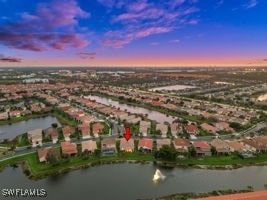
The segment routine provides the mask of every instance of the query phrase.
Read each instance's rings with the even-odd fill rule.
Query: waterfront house
[[[163,145],[167,145],[170,146],[171,142],[171,140],[167,138],[165,139],[158,139],[156,140],[157,144],[157,150],[159,150]]]
[[[41,146],[42,146],[42,129],[34,129],[36,130],[28,131],[27,136],[28,134],[28,140],[32,143],[32,147]]]
[[[127,141],[125,138],[121,138],[123,139],[120,139],[120,150],[123,151],[128,152],[132,152],[130,153],[134,152],[134,139],[132,139],[132,138]]]
[[[229,146],[231,152],[236,152],[241,153],[245,151],[246,149],[245,147],[241,142],[237,141],[229,141],[227,142]]]
[[[95,123],[92,125],[92,132],[95,137],[98,137],[100,135],[98,134],[103,134],[104,128],[104,124],[99,122]]]
[[[193,142],[193,147],[195,148],[197,156],[211,156],[211,146],[205,141],[197,141]]]
[[[217,138],[215,139],[210,142],[211,146],[213,146],[216,150],[217,154],[226,154],[230,153],[230,147],[228,143],[225,141]]]
[[[11,110],[9,114],[10,118],[18,117],[21,117],[21,111],[17,110],[13,110],[12,112]]]
[[[157,124],[156,127],[156,131],[159,131],[162,137],[165,138],[167,137],[168,127],[169,126],[161,123],[159,124]]]
[[[78,153],[77,148],[77,147],[76,143],[71,143],[67,141],[63,141],[65,142],[61,142],[60,144],[62,152],[62,154],[68,155],[71,156],[76,155]]]
[[[191,145],[190,141],[186,139],[180,138],[175,138],[173,141],[174,146],[177,152],[181,153],[185,153],[188,152],[188,149]]]
[[[139,140],[138,146],[138,150],[142,151],[143,152],[152,152],[153,148],[153,140],[148,138],[143,138]]]
[[[75,133],[75,129],[73,127],[69,126],[64,126],[62,129],[62,133],[65,139],[65,141],[70,141],[70,135],[74,134]]]
[[[85,152],[83,151],[87,150],[91,153],[93,153],[97,148],[97,146],[96,141],[90,140],[86,141],[83,141],[81,144],[82,148],[82,152]]]
[[[204,123],[200,125],[202,129],[210,133],[215,134],[216,134],[217,130],[217,128],[209,124],[205,123]]]
[[[38,149],[37,151],[38,157],[40,162],[46,162],[47,160],[46,159],[48,152],[51,148],[52,147],[47,147],[49,148]]]
[[[116,152],[116,142],[115,138],[104,138],[101,142],[101,148],[103,155],[114,155]]]
[[[9,116],[8,117],[8,112],[3,112],[1,113],[0,114],[0,120],[7,120]]]
[[[198,127],[192,124],[190,125],[185,126],[185,129],[187,133],[191,135],[195,135],[199,134],[199,129],[197,128]]]
[[[49,128],[45,130],[44,131],[44,137],[49,139],[53,141],[51,142],[55,143],[53,144],[57,143],[58,139],[58,132],[57,128],[49,127],[51,128]]]
[[[257,137],[249,139],[243,139],[242,142],[249,151],[258,152],[260,152],[267,151],[267,136],[261,136]]]

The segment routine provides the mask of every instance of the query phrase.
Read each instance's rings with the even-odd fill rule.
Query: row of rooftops
[[[183,153],[188,152],[189,147],[194,147],[196,151],[197,155],[211,156],[211,146],[215,147],[217,153],[225,153],[236,152],[243,153],[241,152],[251,151],[254,147],[254,151],[267,151],[267,136],[258,137],[250,139],[246,139],[239,141],[226,141],[219,139],[215,139],[210,142],[202,141],[193,141],[193,142],[183,138],[176,138],[172,140],[167,138],[165,139],[159,139],[153,140],[149,138],[143,138],[139,139],[137,146],[139,150],[151,152],[154,148],[154,141],[155,141],[157,150],[158,150],[164,145],[169,145],[173,144],[175,148],[178,152]],[[135,149],[135,142],[132,138],[127,141],[126,139],[122,138],[121,139],[115,138],[104,138],[101,141],[101,150],[103,153],[108,152],[116,153],[116,141],[120,141],[120,151],[133,152]],[[63,154],[74,155],[78,153],[77,147],[77,143],[72,143],[68,141],[60,142],[61,149]],[[93,140],[81,141],[82,153],[86,150],[90,152],[94,152],[97,148],[97,141]],[[45,149],[38,149],[39,160],[41,160],[40,156],[44,154]]]

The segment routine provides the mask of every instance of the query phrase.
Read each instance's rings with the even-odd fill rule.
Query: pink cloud
[[[22,59],[21,58],[6,56],[5,56],[2,54],[0,54],[0,62],[11,62],[15,63],[13,62],[18,63],[22,61]]]
[[[80,52],[76,54],[82,59],[94,59],[96,55],[96,52]]]
[[[7,33],[1,33],[0,31],[0,44],[2,44],[8,47],[22,50],[26,50],[38,52],[45,51],[49,49],[47,48],[51,48],[59,50],[63,50],[68,47],[81,48],[86,46],[90,44],[89,43],[88,41],[83,39],[81,35],[77,34],[57,34],[53,33],[41,34],[29,34]]]
[[[147,37],[151,35],[167,33],[172,31],[178,28],[182,25],[194,25],[199,22],[195,19],[190,17],[191,14],[199,11],[200,10],[191,4],[197,2],[193,0],[169,0],[165,2],[167,3],[161,4],[145,0],[138,0],[133,2],[129,0],[125,7],[126,9],[123,13],[113,16],[112,23],[118,23],[123,27],[115,31],[108,31],[117,34],[105,34],[102,44],[106,46],[112,46],[116,48],[120,48],[127,44],[128,44],[137,39]],[[190,6],[184,6],[186,1],[190,4]]]
[[[148,5],[147,0],[140,0],[138,1],[128,5],[128,7],[127,7],[129,11],[138,12],[143,10],[148,7]]]
[[[146,37],[150,35],[162,33],[166,33],[171,31],[173,29],[170,27],[151,27],[140,31],[135,34],[136,38],[141,38]]]
[[[75,28],[79,29],[77,18],[83,18],[91,16],[78,6],[76,1],[72,0],[53,0],[50,4],[46,3],[39,3],[34,13],[35,14],[23,13],[21,16],[21,20],[11,23],[2,25],[0,31],[0,44],[12,48],[39,52],[49,50],[47,49],[51,48],[59,50],[63,50],[69,47],[77,48],[81,48],[89,45],[89,41],[83,38],[81,34],[74,33]],[[57,31],[63,28],[66,29],[64,34]]]

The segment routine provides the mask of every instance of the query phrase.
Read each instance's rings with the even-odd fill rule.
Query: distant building
[[[40,79],[34,78],[36,79],[25,79],[21,82],[29,84],[30,83],[49,83],[49,80],[47,79]]]

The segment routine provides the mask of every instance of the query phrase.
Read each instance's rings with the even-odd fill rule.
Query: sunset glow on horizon
[[[164,1],[154,0],[89,0],[28,0],[26,4],[19,0],[0,0],[0,67],[11,66],[149,66],[267,66],[267,16],[266,12],[267,2],[262,0],[242,0],[238,1],[222,0],[168,0]]]

